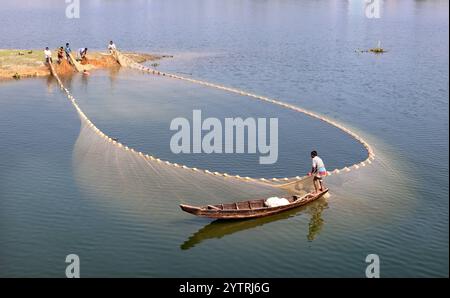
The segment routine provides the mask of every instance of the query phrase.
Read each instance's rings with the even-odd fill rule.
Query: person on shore
[[[311,152],[312,164],[312,168],[310,173],[308,173],[309,176],[313,175],[314,176],[313,180],[315,191],[315,193],[322,192],[324,189],[323,178],[327,175],[327,171],[324,164],[323,160],[319,157],[317,151],[313,151]]]
[[[44,51],[45,59],[47,63],[53,63],[52,58],[52,54],[48,47],[46,47]]]
[[[69,43],[66,43],[65,48],[66,59],[70,62],[70,56],[69,58],[71,51],[71,49]]]
[[[58,51],[57,54],[57,59],[58,57],[57,63],[60,64],[61,64],[62,61],[64,57],[64,48],[61,46]]]
[[[80,48],[78,51],[78,53],[80,60],[84,59],[86,56],[88,48]]]
[[[113,51],[116,51],[116,46],[112,40],[109,42],[108,49],[111,54]]]

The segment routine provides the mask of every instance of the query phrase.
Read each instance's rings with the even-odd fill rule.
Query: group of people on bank
[[[59,64],[63,61],[64,57],[66,58],[69,63],[71,63],[71,58],[70,56],[72,52],[71,48],[69,43],[66,43],[65,47],[60,47],[57,51],[57,63]],[[78,49],[77,54],[76,60],[79,61],[83,61],[83,59],[85,59],[87,54],[88,48],[85,47],[83,48]],[[47,46],[44,51],[45,61],[48,63],[53,63],[52,54],[51,50]],[[108,50],[111,52],[116,49],[116,47],[113,41],[110,41],[108,45]]]

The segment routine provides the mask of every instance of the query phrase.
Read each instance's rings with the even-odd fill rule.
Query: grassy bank
[[[16,79],[51,75],[48,68],[45,64],[43,50],[10,49],[0,49],[0,79]],[[96,51],[88,52],[86,64],[87,63],[98,69],[103,68],[116,67],[117,63],[108,53]],[[141,53],[126,52],[125,55],[139,63],[161,59],[161,56]],[[62,74],[73,71],[70,65],[65,67],[56,67],[57,72],[59,68],[63,73]],[[55,48],[52,52],[53,61],[56,62],[57,58],[57,51]]]

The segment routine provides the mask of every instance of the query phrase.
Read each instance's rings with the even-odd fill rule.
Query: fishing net
[[[63,84],[52,65],[49,66],[59,85],[80,115],[82,125],[79,137],[76,144],[74,154],[76,168],[79,173],[83,173],[81,181],[84,185],[89,185],[89,180],[101,180],[117,193],[121,193],[125,190],[142,193],[147,196],[161,197],[162,192],[179,202],[190,196],[198,201],[207,200],[212,203],[216,200],[223,200],[226,195],[234,200],[247,199],[251,196],[262,196],[277,195],[288,192],[302,195],[310,192],[313,188],[312,177],[268,178],[244,177],[232,174],[215,172],[196,168],[165,161],[145,153],[137,151],[106,135],[100,130],[95,125],[82,110],[70,92]],[[371,163],[374,158],[374,154],[368,143],[359,136],[342,125],[325,117],[280,101],[219,85],[180,76],[151,69],[135,62],[118,51],[114,51],[112,55],[121,65],[158,75],[187,81],[269,102],[282,107],[306,114],[337,127],[357,140],[366,148],[368,156],[365,160],[357,164],[327,173],[333,175],[354,170]],[[78,71],[83,71],[85,66],[81,65],[70,56],[71,61]]]

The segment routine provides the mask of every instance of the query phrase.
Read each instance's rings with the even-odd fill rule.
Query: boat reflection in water
[[[313,241],[320,232],[324,224],[324,220],[322,218],[323,211],[328,208],[327,197],[322,197],[306,205],[278,214],[271,216],[253,219],[241,220],[216,220],[206,225],[188,238],[180,247],[183,250],[187,250],[197,245],[206,240],[215,238],[219,239],[225,236],[264,225],[273,222],[290,218],[303,214],[310,214],[309,229],[307,237],[308,241]]]

